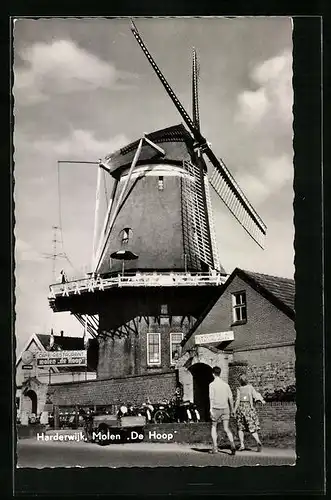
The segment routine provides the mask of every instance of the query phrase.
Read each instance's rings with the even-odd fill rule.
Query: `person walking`
[[[231,454],[235,455],[236,450],[232,433],[229,427],[230,414],[234,415],[233,398],[231,390],[228,384],[220,378],[221,372],[221,367],[215,366],[212,370],[214,378],[209,387],[210,407],[210,414],[212,423],[211,430],[211,434],[213,446],[211,453],[218,453],[217,440],[217,426],[219,422],[223,422],[223,428],[230,442],[231,450]]]
[[[252,385],[248,383],[246,375],[241,375],[239,379],[240,386],[237,390],[237,394],[234,411],[236,419],[240,444],[239,452],[245,450],[244,437],[244,432],[246,431],[251,433],[257,444],[257,451],[261,453],[262,445],[258,433],[260,429],[259,419],[253,402],[259,400],[263,404],[265,404],[263,397],[256,391]]]

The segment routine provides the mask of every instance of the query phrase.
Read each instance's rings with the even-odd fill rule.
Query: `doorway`
[[[189,369],[192,375],[193,379],[193,395],[194,401],[200,413],[201,421],[210,421],[210,412],[209,389],[209,385],[214,379],[212,372],[212,368],[208,365],[204,363],[196,363]]]
[[[35,413],[33,414],[37,415],[37,395],[35,391],[30,389],[24,395],[30,399],[30,404],[28,410],[30,410],[30,413]]]

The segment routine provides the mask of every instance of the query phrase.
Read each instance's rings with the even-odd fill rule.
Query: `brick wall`
[[[288,447],[295,448],[295,440],[296,430],[295,426],[296,408],[295,403],[285,402],[280,403],[267,403],[263,406],[257,404],[257,410],[259,417],[261,429],[260,434],[262,441],[265,445]],[[160,425],[152,424],[146,426],[146,431],[154,431],[164,433],[172,432],[174,437],[172,441],[176,442],[197,443],[211,443],[210,430],[210,423],[204,422],[197,424],[164,424]],[[236,441],[238,440],[237,435],[236,422],[232,418],[229,425],[233,432]],[[226,437],[220,427],[218,432],[221,438],[226,442]],[[254,444],[254,440],[250,436],[246,436],[246,440],[248,444]],[[164,438],[163,443],[168,441]]]
[[[170,325],[167,318],[161,319],[161,324],[155,321],[153,317],[149,317],[149,326],[143,317],[138,323],[139,329],[139,338],[133,333],[128,334],[126,338],[121,339],[117,337],[113,339],[109,337],[104,340],[99,340],[99,360],[97,372],[97,378],[107,378],[114,377],[160,373],[164,371],[169,371],[174,368],[170,363],[170,332],[181,332],[185,335],[189,326],[187,320],[181,325],[182,318],[174,316]],[[156,333],[160,333],[161,347],[161,366],[148,366],[147,361],[147,332]]]
[[[141,376],[132,376],[125,378],[117,378],[74,383],[60,384],[49,386],[49,394],[54,405],[63,406],[86,405],[108,405],[113,404],[117,405],[122,403],[129,402],[133,404],[142,404],[148,396],[152,401],[158,401],[164,398],[168,398],[172,396],[176,388],[176,384],[177,376],[175,371]]]
[[[296,404],[292,402],[269,402],[264,405],[257,404],[257,409],[260,421],[261,429],[261,435],[276,436],[282,434],[289,434],[295,436],[296,429],[295,425],[296,411]]]
[[[267,392],[271,392],[281,388],[285,389],[289,385],[295,385],[295,346],[284,346],[282,347],[235,352],[233,356],[233,362],[230,366],[229,373],[229,383],[234,391],[239,384],[239,377],[241,373],[246,373],[250,383],[263,394]],[[240,366],[237,362],[246,364]]]

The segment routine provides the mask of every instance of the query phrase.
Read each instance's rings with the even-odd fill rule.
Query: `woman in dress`
[[[259,438],[258,431],[260,430],[259,419],[253,402],[259,400],[264,404],[265,402],[261,395],[257,392],[251,384],[249,384],[245,375],[241,375],[239,379],[240,383],[240,386],[237,390],[237,396],[234,411],[236,419],[240,444],[239,452],[245,450],[244,437],[244,432],[246,431],[251,433],[257,444],[257,450],[259,453],[263,447]]]

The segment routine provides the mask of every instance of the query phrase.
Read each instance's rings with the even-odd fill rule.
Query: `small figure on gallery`
[[[237,396],[234,411],[236,419],[240,444],[239,452],[245,450],[244,437],[244,432],[250,432],[257,444],[257,450],[259,453],[262,449],[262,445],[258,433],[260,429],[259,419],[254,404],[255,401],[259,401],[263,404],[266,404],[261,394],[256,391],[252,385],[248,383],[246,375],[241,375],[239,379],[240,386],[237,390]]]
[[[60,275],[61,283],[63,284],[67,282],[68,281],[67,278],[66,274],[64,270],[61,270]]]

